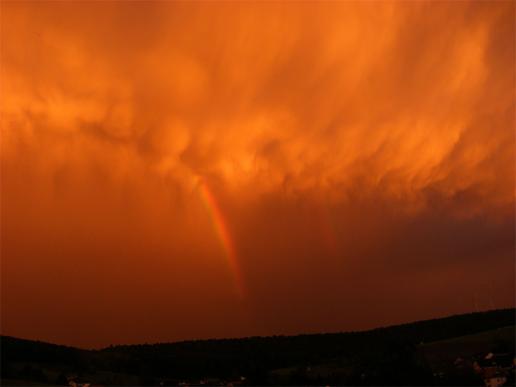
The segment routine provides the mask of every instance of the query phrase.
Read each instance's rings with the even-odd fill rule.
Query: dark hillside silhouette
[[[62,383],[65,375],[77,375],[100,384],[137,384],[176,384],[183,380],[191,383],[207,380],[214,384],[236,381],[241,384],[312,384],[397,385],[438,384],[426,360],[416,348],[424,344],[439,341],[515,325],[515,309],[506,309],[487,312],[467,314],[376,329],[370,331],[289,336],[255,337],[234,339],[188,341],[173,343],[111,346],[101,350],[85,350],[3,336],[1,340],[2,348],[2,379],[10,380],[17,379],[32,380],[37,382]],[[514,347],[514,334],[507,343],[495,342],[492,346]]]

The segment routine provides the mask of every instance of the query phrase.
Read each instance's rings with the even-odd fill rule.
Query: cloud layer
[[[356,329],[450,313],[514,305],[514,46],[514,2],[441,2],[256,4],[218,3],[114,3],[10,3],[2,5],[0,83],[2,188],[2,333],[88,346],[122,342],[161,341],[193,338]],[[247,294],[243,301],[235,293],[235,279],[200,191],[202,182],[209,184],[235,248]]]

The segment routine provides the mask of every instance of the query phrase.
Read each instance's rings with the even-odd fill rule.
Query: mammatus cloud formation
[[[3,3],[1,13],[0,103],[1,125],[2,333],[90,347],[114,343],[358,329],[453,313],[514,305],[514,210],[515,198],[514,127],[515,31],[513,2],[249,3]]]

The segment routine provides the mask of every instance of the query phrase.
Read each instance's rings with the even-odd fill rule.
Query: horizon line
[[[110,344],[106,346],[89,348],[46,341],[38,339],[33,339],[21,337],[0,333],[0,338],[10,338],[18,340],[28,341],[85,351],[101,351],[112,348],[121,347],[143,346],[166,345],[170,345],[186,343],[209,341],[223,341],[240,340],[262,338],[262,339],[280,337],[296,337],[305,336],[328,335],[334,335],[352,333],[362,333],[371,332],[376,330],[392,328],[413,324],[462,316],[513,310],[516,316],[516,305],[511,307],[492,309],[454,314],[420,320],[413,320],[401,323],[392,324],[357,330],[321,332],[286,334],[258,335],[235,337],[228,337],[193,339],[186,339],[184,340],[146,343],[118,344]]]

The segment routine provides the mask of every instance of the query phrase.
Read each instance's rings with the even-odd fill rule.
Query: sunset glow
[[[1,268],[1,334],[93,348],[119,343],[160,342],[191,339],[356,330],[471,311],[514,306],[515,200],[515,1],[171,2],[6,2],[0,4]]]

